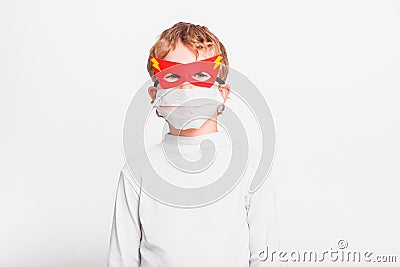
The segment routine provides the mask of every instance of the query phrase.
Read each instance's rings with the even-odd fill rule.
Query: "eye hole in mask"
[[[202,71],[204,72],[199,72],[192,76],[192,78],[198,81],[206,81],[210,79],[211,77],[211,75],[206,72]]]
[[[208,73],[204,71],[203,72],[199,72],[193,75],[192,78],[197,81],[202,82],[206,81],[212,78],[212,76]],[[171,83],[174,83],[180,79],[181,77],[180,75],[173,73],[168,73],[163,77],[164,81]]]
[[[180,76],[176,74],[172,73],[170,73],[166,74],[163,78],[166,82],[171,82],[169,83],[175,82],[180,79]]]

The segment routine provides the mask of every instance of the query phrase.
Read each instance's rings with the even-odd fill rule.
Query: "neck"
[[[173,125],[169,124],[169,128],[170,130],[169,134],[177,136],[186,136],[191,137],[205,134],[217,132],[217,122],[216,118],[217,116],[216,115],[206,121],[199,129],[192,128],[184,130],[177,129],[172,126]]]

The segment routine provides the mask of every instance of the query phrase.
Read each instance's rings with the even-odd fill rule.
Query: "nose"
[[[195,86],[188,82],[185,82],[183,83],[176,88],[180,89],[193,89]]]

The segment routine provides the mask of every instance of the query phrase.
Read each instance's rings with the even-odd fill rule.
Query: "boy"
[[[213,203],[199,207],[187,209],[166,205],[145,194],[137,184],[125,164],[121,173],[117,189],[108,260],[108,267],[165,266],[177,267],[198,266],[216,266],[239,267],[269,266],[270,262],[260,261],[259,255],[266,245],[275,250],[278,246],[273,189],[270,178],[255,194],[249,194],[249,184],[251,173],[244,177],[237,186],[224,197]],[[203,26],[180,22],[163,32],[151,49],[147,69],[155,85],[148,88],[148,93],[157,110],[157,115],[167,120],[170,131],[164,137],[160,145],[148,152],[156,159],[159,171],[168,169],[165,179],[184,187],[196,187],[205,186],[221,175],[224,170],[221,166],[229,159],[231,148],[228,136],[217,129],[217,117],[224,109],[224,104],[230,94],[230,86],[224,83],[228,74],[228,60],[225,48],[215,35]],[[206,139],[212,140],[215,146],[216,158],[210,169],[210,174],[193,175],[194,179],[180,179],[179,172],[168,168],[164,153],[174,153],[179,142],[179,152],[194,161],[199,155],[199,144]],[[189,96],[204,93],[211,99],[206,105],[208,109],[191,108],[183,105],[182,110],[174,113],[174,103],[182,99],[193,100]],[[141,170],[142,180],[146,180],[146,170]],[[197,119],[195,115],[206,115],[206,118]]]

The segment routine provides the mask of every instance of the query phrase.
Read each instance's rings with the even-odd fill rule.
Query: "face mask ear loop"
[[[219,105],[217,109],[217,116],[222,114],[225,109],[225,104],[223,103]]]
[[[156,111],[156,115],[161,118],[165,118],[163,116],[159,114],[157,108]]]
[[[217,108],[217,116],[221,115],[225,109],[225,104],[224,103],[220,104]],[[218,90],[220,91],[222,90],[221,87],[222,87],[220,83],[218,86]],[[217,77],[217,81],[219,78],[220,77]],[[222,79],[221,81],[224,83]]]

